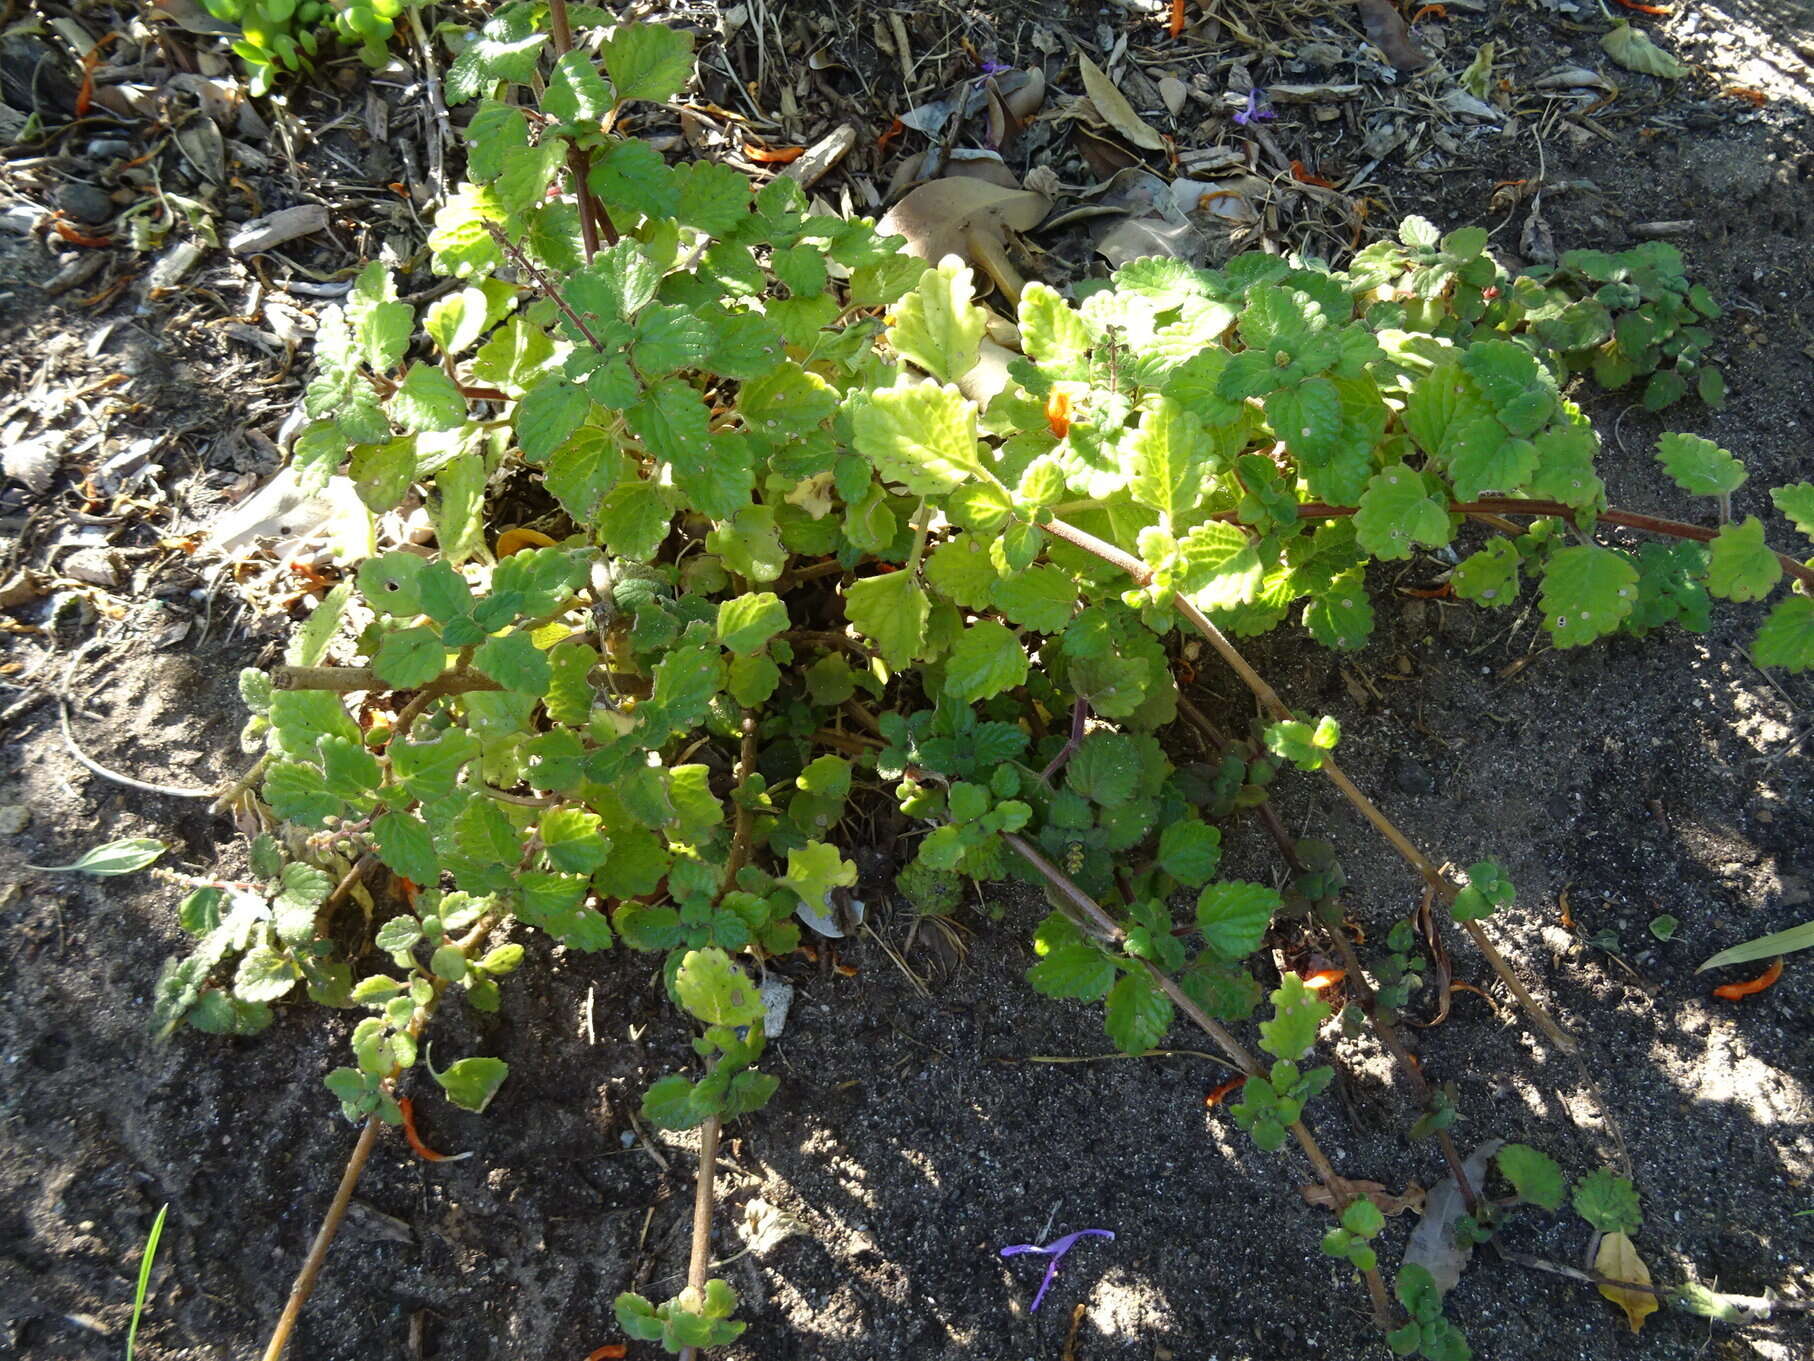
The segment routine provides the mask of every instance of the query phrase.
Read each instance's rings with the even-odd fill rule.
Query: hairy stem
[[[585,154],[578,146],[569,143],[567,157],[567,174],[578,205],[582,242],[586,258],[589,263],[598,251],[601,237],[609,245],[617,241],[617,232],[589,189]],[[571,30],[566,0],[550,0],[551,47],[557,60],[572,48]]]
[[[382,1121],[376,1113],[368,1118],[350,1155],[334,1197],[312,1243],[308,1255],[293,1282],[288,1298],[263,1354],[263,1361],[280,1361],[303,1307],[309,1298],[325,1262],[326,1254],[345,1216],[358,1181],[374,1147]],[[467,959],[482,946],[501,917],[491,913],[477,923],[453,946]],[[432,979],[433,994],[413,1014],[407,1028],[414,1039],[420,1037],[445,990],[446,981],[438,977]],[[385,1081],[389,1087],[401,1073],[395,1070]]]
[[[704,1291],[711,1259],[711,1234],[714,1209],[715,1170],[721,1131],[721,1119],[714,1113],[701,1127],[701,1142],[693,1211],[692,1236],[686,1286],[696,1291]],[[680,1351],[680,1361],[694,1361],[698,1354],[696,1348],[689,1346]]]
[[[319,1227],[303,1265],[294,1280],[289,1296],[263,1355],[263,1361],[277,1361],[283,1355],[290,1335],[324,1265],[327,1252],[346,1214],[359,1179],[375,1145],[382,1122],[376,1114],[368,1118],[347,1162],[333,1200]]]
[[[1083,920],[1078,923],[1092,935],[1120,946],[1126,934],[1118,922],[1027,840],[1017,834],[1003,832],[1002,841],[1024,859]],[[1177,981],[1149,961],[1137,961],[1152,982],[1162,989],[1178,1010],[1214,1041],[1241,1071],[1251,1077],[1265,1077],[1266,1070],[1258,1057],[1192,999]],[[1330,1195],[1337,1218],[1356,1197],[1348,1182],[1338,1174],[1306,1124],[1300,1119],[1288,1128]],[[1375,1324],[1384,1331],[1393,1327],[1393,1315],[1382,1277],[1376,1268],[1362,1273],[1368,1290]]]

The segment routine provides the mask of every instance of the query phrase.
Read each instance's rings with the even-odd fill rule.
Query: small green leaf
[[[977,453],[976,406],[952,386],[928,382],[871,393],[855,407],[853,418],[854,444],[857,452],[869,459],[883,479],[898,484],[916,496],[943,495],[971,478],[987,478]]]
[[[155,839],[142,837],[117,840],[89,850],[71,864],[56,866],[27,866],[41,872],[77,872],[97,877],[110,877],[131,873],[151,865],[168,849],[167,844]]]
[[[1541,603],[1545,625],[1558,647],[1578,646],[1617,630],[1636,605],[1638,594],[1638,571],[1624,555],[1598,546],[1580,545],[1558,550],[1550,560],[1544,573]]]
[[[1550,1211],[1560,1210],[1564,1197],[1565,1185],[1561,1170],[1553,1159],[1526,1144],[1512,1143],[1504,1146],[1496,1155],[1499,1169],[1523,1200]]]
[[[1673,939],[1680,925],[1679,919],[1669,914],[1660,914],[1649,920],[1648,928],[1653,936],[1660,941],[1666,942]]]
[[[435,1080],[455,1104],[470,1111],[481,1112],[485,1110],[508,1075],[509,1065],[496,1057],[472,1057],[455,1061],[442,1071],[433,1073]]]
[[[1222,958],[1232,961],[1244,958],[1258,949],[1273,916],[1282,907],[1282,899],[1276,891],[1264,885],[1239,881],[1226,881],[1208,885],[1200,894],[1197,905],[1197,921],[1207,943]]]
[[[1016,635],[1004,625],[991,620],[978,620],[965,629],[953,646],[946,664],[944,693],[954,699],[970,703],[989,698],[1023,683],[1028,676],[1028,657]]]
[[[779,597],[770,592],[755,592],[720,601],[717,613],[717,629],[719,642],[734,653],[749,654],[758,651],[776,634],[786,629],[789,621],[786,607]]]
[[[386,686],[397,689],[414,689],[423,686],[440,674],[446,663],[446,651],[438,631],[423,626],[386,633],[371,664],[378,677]]]
[[[888,340],[895,351],[942,382],[956,382],[976,366],[986,313],[972,303],[973,274],[958,256],[949,256],[923,273],[918,286],[895,305]]]
[[[1270,994],[1275,1016],[1259,1026],[1261,1047],[1278,1058],[1295,1062],[1314,1046],[1322,1023],[1331,1015],[1331,1008],[1314,992],[1306,988],[1301,977],[1294,973],[1283,975],[1281,987]]]
[[[453,430],[463,424],[466,418],[466,400],[450,377],[439,367],[423,363],[415,363],[390,399],[389,409],[393,419],[406,430],[413,432]]]
[[[472,666],[510,691],[537,696],[545,694],[552,680],[552,668],[545,653],[536,647],[528,634],[514,632],[488,639],[473,653]]]
[[[1803,482],[1772,489],[1770,496],[1778,511],[1789,518],[1799,532],[1810,539],[1814,539],[1814,482]]]
[[[790,849],[787,854],[788,870],[777,882],[794,891],[811,910],[822,914],[827,911],[828,896],[834,887],[853,887],[857,881],[857,868],[853,863],[843,860],[834,846],[810,840],[804,846]]]
[[[288,993],[301,978],[301,970],[290,956],[265,945],[259,945],[248,951],[241,959],[234,978],[233,993],[239,1001],[254,1003],[266,1003],[280,999]]]
[[[1195,817],[1176,821],[1166,826],[1160,837],[1157,856],[1160,868],[1187,887],[1198,887],[1207,883],[1214,874],[1221,857],[1221,830]]]
[[[845,585],[845,614],[851,624],[874,644],[885,662],[896,671],[906,668],[925,646],[930,610],[928,595],[910,573],[904,571],[854,579]]]
[[[683,957],[674,980],[674,994],[682,1006],[697,1019],[709,1025],[743,1026],[755,1024],[763,1015],[763,1003],[758,989],[722,949],[689,950]]]
[[[1433,496],[1423,477],[1407,465],[1397,463],[1373,475],[1360,499],[1360,509],[1353,518],[1356,538],[1360,546],[1384,561],[1411,557],[1414,543],[1435,547],[1447,544],[1453,533],[1445,503]]]
[[[1028,980],[1037,991],[1046,996],[1094,1001],[1107,994],[1116,978],[1117,971],[1113,962],[1101,949],[1086,943],[1073,943],[1055,948],[1028,971]]]
[[[1621,1232],[1629,1234],[1636,1233],[1641,1225],[1641,1213],[1635,1188],[1629,1179],[1602,1168],[1576,1182],[1572,1200],[1575,1209],[1589,1224],[1602,1233]]]
[[[1759,666],[1779,666],[1791,671],[1814,670],[1814,598],[1803,596],[1788,596],[1778,602],[1772,609],[1753,644],[1753,655]]]
[[[1108,991],[1105,1019],[1107,1033],[1124,1054],[1139,1055],[1156,1046],[1170,1028],[1173,1017],[1173,1003],[1143,970],[1135,970],[1122,975]]]
[[[1662,435],[1658,442],[1657,458],[1671,479],[1688,494],[1717,497],[1730,494],[1745,482],[1746,474],[1743,464],[1730,453],[1709,440],[1690,434],[1671,432]]]
[[[1496,861],[1484,860],[1469,866],[1469,883],[1458,892],[1450,910],[1455,921],[1462,922],[1482,919],[1491,915],[1498,907],[1512,904],[1515,900],[1515,887]]]
[[[1783,570],[1779,559],[1766,543],[1762,521],[1757,516],[1749,516],[1741,523],[1723,525],[1711,544],[1707,588],[1712,595],[1739,602],[1760,600],[1769,594],[1781,580]]]
[[[418,818],[402,812],[388,812],[375,819],[372,830],[380,860],[394,872],[421,887],[436,887],[439,881],[440,868],[428,827]]]
[[[620,23],[602,49],[603,60],[619,101],[640,100],[663,104],[684,90],[693,73],[692,38],[685,31],[650,22]]]

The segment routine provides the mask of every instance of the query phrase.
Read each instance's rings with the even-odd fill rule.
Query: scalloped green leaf
[[[1804,596],[1789,596],[1781,600],[1772,609],[1753,643],[1753,656],[1760,666],[1777,666],[1796,672],[1814,669],[1814,599]]]
[[[1757,516],[1750,516],[1740,523],[1724,525],[1709,546],[1710,556],[1706,586],[1709,592],[1718,597],[1739,602],[1760,600],[1767,596],[1781,580],[1783,571],[1780,561],[1766,543],[1763,523]]]
[[[1109,990],[1106,1004],[1105,1025],[1109,1036],[1123,1053],[1131,1055],[1142,1054],[1156,1046],[1170,1028],[1173,1017],[1173,1003],[1143,971],[1124,973]]]
[[[1406,464],[1394,464],[1372,476],[1360,500],[1360,509],[1353,518],[1357,543],[1382,561],[1409,558],[1418,544],[1435,547],[1447,544],[1453,535],[1446,503],[1433,495],[1423,476]]]
[[[1715,497],[1728,495],[1746,482],[1747,473],[1741,461],[1712,441],[1690,434],[1670,431],[1660,436],[1656,456],[1665,471],[1676,484],[1689,494]]]
[[[1016,634],[1004,625],[993,620],[980,620],[973,623],[957,638],[946,661],[944,693],[954,699],[972,702],[992,697],[1023,683],[1028,675],[1028,656]]]
[[[1225,881],[1208,885],[1199,896],[1196,908],[1197,923],[1208,945],[1223,959],[1233,961],[1243,959],[1258,949],[1274,914],[1282,907],[1282,899],[1276,890],[1264,885],[1239,881]]]
[[[1634,608],[1638,597],[1638,570],[1621,554],[1598,546],[1580,545],[1559,550],[1550,560],[1544,572],[1541,600],[1544,624],[1558,647],[1578,646],[1617,630]]]
[[[927,382],[910,386],[885,389],[870,394],[855,406],[853,418],[854,444],[857,452],[870,460],[883,479],[898,484],[915,496],[930,496],[948,493],[969,479],[986,477],[977,451],[976,407],[953,386]]]

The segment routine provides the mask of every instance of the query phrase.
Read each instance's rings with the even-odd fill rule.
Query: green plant
[[[135,1361],[137,1336],[144,1309],[150,1278],[169,1207],[167,1203],[160,1208],[150,1230],[142,1256],[136,1283],[133,1306],[125,1349],[126,1361]]]
[[[335,38],[358,49],[359,58],[375,70],[389,59],[388,47],[396,21],[417,0],[202,0],[212,17],[239,25],[242,34],[231,46],[245,64],[250,92],[256,96],[268,93],[280,73],[309,70],[325,39]]]
[[[381,865],[416,888],[415,907],[375,925],[395,973],[302,938],[302,913],[331,876],[310,879],[285,936],[286,866],[261,875],[258,979],[345,966],[351,1003],[372,1008],[332,1085],[350,1114],[395,1118],[391,1090],[447,984],[487,1007],[517,954],[477,953],[493,927],[537,930],[581,952],[621,945],[662,955],[670,996],[707,1027],[696,1046],[706,1074],[662,1078],[643,1100],[650,1120],[703,1129],[700,1223],[710,1226],[710,1168],[720,1120],[757,1108],[776,1084],[751,1070],[762,1039],[736,957],[788,952],[800,906],[823,912],[858,876],[835,837],[851,801],[887,794],[928,829],[902,879],[927,911],[947,907],[959,877],[1040,883],[1054,908],[1035,930],[1032,986],[1051,997],[1103,1002],[1108,1035],[1129,1054],[1155,1047],[1182,1012],[1248,1075],[1235,1118],[1268,1150],[1295,1141],[1324,1182],[1382,1328],[1393,1312],[1358,1204],[1303,1118],[1332,1070],[1304,1067],[1331,1008],[1287,972],[1257,1033],[1268,1068],[1230,1031],[1259,1006],[1261,945],[1293,915],[1326,932],[1366,1018],[1397,1056],[1452,1167],[1453,1097],[1422,1079],[1391,1027],[1413,979],[1412,942],[1397,935],[1376,996],[1343,926],[1335,849],[1285,836],[1266,800],[1284,763],[1333,782],[1406,858],[1555,1044],[1572,1043],[1530,996],[1480,926],[1514,889],[1487,858],[1456,883],[1367,801],[1335,761],[1336,723],[1290,712],[1229,641],[1294,619],[1327,648],[1360,648],[1372,630],[1367,567],[1463,543],[1455,594],[1504,609],[1532,578],[1555,646],[1706,621],[1707,595],[1749,602],[1814,572],[1765,548],[1757,519],[1713,530],[1610,509],[1594,467],[1598,438],[1562,385],[1589,341],[1544,339],[1547,311],[1587,297],[1572,275],[1513,281],[1470,228],[1444,236],[1417,219],[1339,272],[1318,261],[1243,255],[1218,272],[1141,259],[1067,298],[1033,283],[1018,307],[1021,355],[983,384],[984,313],[961,261],[916,262],[867,223],[814,214],[785,177],[757,189],[727,166],[666,164],[648,144],[610,131],[629,102],[673,98],[691,72],[687,37],[656,25],[618,25],[593,60],[569,48],[559,3],[544,34],[539,7],[507,4],[447,74],[448,99],[479,101],[467,130],[469,179],[436,216],[433,267],[460,284],[418,316],[376,263],[322,320],[295,469],[307,488],[344,475],[373,515],[424,496],[439,550],[375,555],[321,607],[287,664],[247,683],[266,805],[306,853]],[[728,1291],[706,1283],[698,1233],[687,1290],[666,1305],[620,1300],[625,1330],[679,1349],[730,1337]],[[1175,669],[1206,643],[1255,692],[1266,717],[1230,740],[1179,691]],[[492,558],[487,488],[526,474],[565,518],[559,543]],[[1248,809],[1269,828],[1291,873],[1287,891],[1219,876],[1222,822]],[[1762,664],[1814,666],[1814,599],[1778,600],[1755,644]],[[1721,450],[1666,441],[1665,465],[1692,492],[1737,488]],[[1454,1355],[1458,1336],[1404,1273],[1398,1287],[1425,1355]],[[1157,734],[1184,717],[1215,747],[1214,763],[1178,765]],[[1598,542],[1599,523],[1678,539],[1669,549]],[[503,1065],[469,1058],[473,1106],[495,1092]],[[1664,268],[1643,251],[1619,258],[1640,294]]]

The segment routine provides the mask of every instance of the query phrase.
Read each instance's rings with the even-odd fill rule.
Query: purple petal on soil
[[[1016,69],[1010,64],[990,61],[984,61],[981,68],[983,75],[988,76]]]
[[[1000,1256],[1006,1257],[1031,1253],[1051,1256],[1051,1260],[1030,1307],[1030,1312],[1037,1310],[1054,1278],[1063,1256],[1084,1236],[1100,1236],[1112,1241],[1116,1237],[1113,1231],[1102,1229],[1084,1229],[1065,1235],[1048,1245],[1019,1244],[1005,1247],[1000,1250]]]
[[[1236,124],[1245,126],[1255,121],[1268,121],[1276,118],[1276,113],[1270,109],[1259,109],[1258,102],[1260,91],[1256,89],[1250,89],[1247,96],[1247,103],[1245,109],[1235,114],[1233,120]]]

